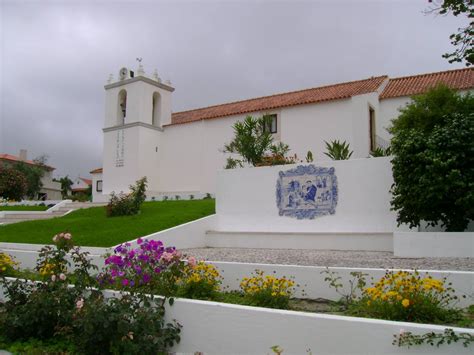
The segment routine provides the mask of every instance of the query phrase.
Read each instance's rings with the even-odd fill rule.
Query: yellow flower
[[[407,299],[403,299],[402,303],[403,307],[407,308],[410,304],[410,301]]]

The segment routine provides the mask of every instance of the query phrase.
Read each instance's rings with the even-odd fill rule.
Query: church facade
[[[148,78],[140,64],[137,73],[122,67],[117,81],[111,79],[105,87],[106,93],[104,128],[103,167],[92,171],[94,201],[107,201],[111,192],[128,191],[128,186],[145,175],[148,180],[147,197],[179,196],[185,198],[191,195],[199,197],[216,191],[216,172],[224,167],[228,155],[222,152],[225,143],[233,139],[233,125],[247,116],[272,115],[271,131],[275,142],[281,141],[289,145],[291,154],[303,159],[308,151],[312,151],[315,163],[328,159],[325,155],[325,141],[337,140],[346,141],[354,152],[351,159],[367,158],[373,149],[389,145],[390,136],[387,130],[392,119],[398,117],[398,110],[409,102],[411,96],[422,93],[439,83],[443,83],[456,90],[465,91],[474,89],[474,71],[470,68],[396,78],[383,76],[240,101],[182,112],[172,113],[171,97],[174,89],[169,82],[163,83],[156,73]]]

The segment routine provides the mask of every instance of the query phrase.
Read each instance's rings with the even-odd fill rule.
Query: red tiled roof
[[[30,165],[41,166],[42,166],[48,170],[53,171],[51,170],[55,170],[55,168],[47,165],[41,165],[33,161],[29,160],[22,160],[18,157],[13,155],[7,154],[0,154],[0,160],[6,160],[16,162],[22,162]]]
[[[80,179],[88,185],[92,185],[92,180],[90,179],[79,177]]]
[[[95,169],[91,171],[90,170],[90,174],[96,174],[101,173],[103,172],[103,168],[98,168],[96,169]]]
[[[187,123],[202,120],[234,115],[261,111],[284,107],[321,102],[348,98],[357,95],[375,92],[388,77],[386,76],[380,76],[367,79],[337,84],[292,92],[285,93],[229,103],[192,110],[174,113],[172,115],[172,121],[170,125]]]
[[[474,70],[470,68],[431,73],[390,79],[380,96],[381,99],[391,98],[405,96],[410,96],[426,92],[429,89],[440,83],[443,83],[449,87],[457,90],[473,88],[474,86]]]

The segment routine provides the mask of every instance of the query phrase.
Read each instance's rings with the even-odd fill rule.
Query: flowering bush
[[[192,257],[188,258],[188,263],[184,270],[184,276],[178,281],[179,287],[178,296],[195,299],[214,299],[216,295],[220,290],[220,286],[222,282],[222,278],[214,265],[206,263],[202,261],[198,262]]]
[[[126,243],[116,247],[113,254],[108,256],[105,261],[106,268],[104,272],[99,275],[99,282],[103,285],[108,285],[120,289],[131,291],[149,292],[166,296],[175,296],[178,288],[177,280],[183,276],[186,263],[182,258],[182,254],[173,247],[164,247],[162,241],[148,240],[143,240],[140,238],[137,240],[138,248],[133,249],[130,243]]]
[[[75,248],[72,241],[72,236],[68,233],[60,233],[53,238],[54,246],[45,246],[40,251],[36,269],[42,276],[44,282],[32,283],[26,280],[19,280],[9,281],[5,279],[1,281],[9,300],[2,305],[3,314],[0,318],[0,334],[10,340],[25,339],[32,337],[39,339],[49,339],[62,329],[67,327],[71,323],[76,301],[82,294],[87,286],[91,285],[94,279],[89,276],[90,271],[97,268],[90,263],[86,253],[82,253],[79,248]],[[72,263],[66,258],[69,254],[76,269],[72,272],[68,272],[68,267]],[[68,282],[71,277],[77,283],[75,288],[68,287]]]
[[[164,316],[165,312],[163,304],[158,305],[144,295],[124,295],[120,298],[105,300],[101,293],[85,300],[81,299],[77,301],[72,328],[68,335],[73,341],[80,353],[87,354],[167,354],[167,349],[179,341],[180,325],[176,323],[165,324]]]
[[[278,308],[283,309],[288,307],[290,299],[294,293],[295,289],[295,282],[285,277],[279,278],[269,275],[264,275],[263,271],[257,269],[250,278],[244,277],[240,283],[240,287],[246,297],[253,305],[265,307]]]
[[[0,251],[0,276],[11,276],[15,274],[16,268],[18,265],[18,263],[14,261],[12,257],[5,253],[1,253]]]
[[[413,272],[404,271],[392,272],[388,272],[371,287],[363,289],[363,293],[361,299],[356,303],[356,307],[368,316],[392,320],[423,322],[432,322],[436,323],[456,320],[460,315],[459,311],[451,308],[452,303],[458,298],[454,294],[454,290],[446,284],[446,279],[437,280],[426,274],[423,278],[417,271]]]
[[[134,215],[138,214],[140,212],[140,208],[146,197],[145,193],[147,185],[147,178],[143,177],[134,184],[136,185],[130,185],[131,192],[128,194],[124,194],[122,193],[118,195],[112,192],[110,200],[106,208],[106,213],[108,217]]]
[[[28,188],[28,182],[26,177],[24,173],[12,166],[0,166],[0,195],[4,199],[19,201],[26,195]]]
[[[37,268],[44,281],[35,283],[24,280],[7,281],[4,277],[0,282],[4,288],[7,301],[0,304],[0,337],[9,341],[24,340],[31,338],[49,341],[53,338],[66,339],[72,342],[78,353],[97,354],[122,353],[130,354],[147,353],[166,353],[167,349],[179,341],[180,326],[174,322],[165,324],[164,298],[156,302],[144,294],[135,293],[110,300],[105,300],[100,290],[88,287],[95,284],[95,279],[89,273],[97,268],[92,265],[86,253],[82,253],[78,247],[74,247],[70,233],[60,233],[53,238],[54,246],[47,246],[41,249],[37,264]],[[173,263],[179,256],[172,249],[163,249],[161,257],[163,265]],[[147,264],[145,256],[159,248],[154,243],[143,243],[145,252],[140,253],[143,268]],[[74,271],[67,270],[74,263]],[[75,288],[69,286],[70,281],[74,283]]]

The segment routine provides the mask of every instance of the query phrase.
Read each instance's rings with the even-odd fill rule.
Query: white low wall
[[[464,348],[461,343],[457,343],[436,347],[426,345],[404,348],[392,345],[393,335],[405,330],[417,334],[424,334],[430,332],[442,333],[446,327],[434,325],[379,320],[367,318],[351,317],[323,314],[279,310],[186,299],[176,299],[172,307],[167,302],[165,317],[167,322],[178,321],[182,326],[181,341],[170,350],[178,354],[188,354],[198,352],[209,354],[271,354],[270,347],[277,345],[284,349],[284,354],[471,354],[472,348]],[[450,328],[457,333],[466,333],[474,335],[474,329],[460,328]],[[107,290],[103,292],[106,298],[120,297],[120,292]],[[3,290],[0,286],[0,299],[4,300]]]
[[[208,231],[206,234],[206,246],[220,248],[236,248],[289,249],[343,250],[372,251],[393,251],[393,237],[392,233],[329,233],[319,233],[251,232],[234,232]]]
[[[206,247],[205,240],[206,231],[215,228],[216,215],[212,215],[158,232],[140,238],[144,240],[149,239],[162,241],[165,246],[173,246],[179,249],[199,248]],[[136,239],[130,242],[134,248],[137,246]]]
[[[427,345],[403,348],[392,345],[393,334],[399,334],[401,330],[422,334],[429,332],[443,332],[446,327],[440,326],[388,321],[312,313],[277,310],[193,300],[177,299],[172,307],[167,306],[166,319],[170,321],[175,319],[182,325],[181,342],[171,350],[180,353],[192,353],[199,351],[205,354],[271,354],[270,346],[278,345],[284,350],[283,354],[455,354],[472,354],[472,347],[464,348],[460,343],[442,346],[438,348]],[[456,332],[466,332],[474,335],[474,329],[452,328]]]
[[[474,232],[395,232],[393,237],[394,247],[394,255],[400,257],[469,257],[474,258]]]
[[[358,232],[381,233],[393,232],[397,227],[396,214],[389,209],[391,196],[389,191],[393,181],[390,161],[389,157],[366,159],[355,159],[343,161],[323,161],[312,164],[319,167],[334,167],[338,183],[338,200],[334,215],[318,217],[312,220],[301,220],[285,216],[279,216],[276,200],[276,186],[279,172],[294,168],[298,165],[222,170],[218,172],[216,209],[217,213],[217,231],[275,232]]]

